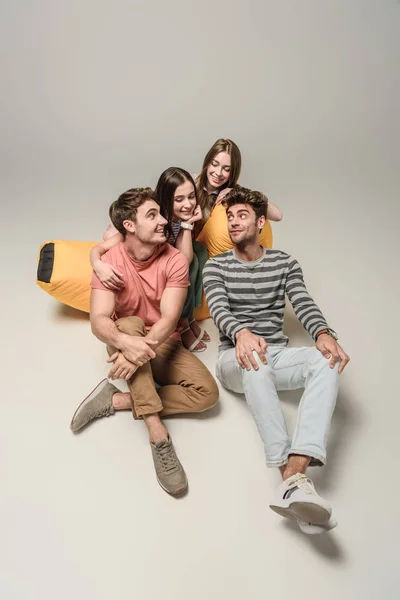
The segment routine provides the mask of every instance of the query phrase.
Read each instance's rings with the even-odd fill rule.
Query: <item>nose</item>
[[[160,214],[160,218],[159,223],[163,225],[166,225],[168,221],[161,215]]]

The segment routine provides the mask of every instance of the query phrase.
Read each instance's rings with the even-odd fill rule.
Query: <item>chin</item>
[[[161,244],[166,242],[167,240],[166,236],[164,235],[159,235],[155,238],[154,243],[157,244]]]

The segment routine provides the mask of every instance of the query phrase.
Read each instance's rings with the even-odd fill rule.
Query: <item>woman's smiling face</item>
[[[230,176],[231,164],[231,156],[226,152],[222,151],[215,156],[210,163],[207,168],[207,179],[208,185],[211,191],[218,189],[229,181]]]

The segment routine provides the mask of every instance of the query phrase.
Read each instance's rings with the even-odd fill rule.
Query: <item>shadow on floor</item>
[[[79,321],[89,321],[89,314],[85,312],[78,310],[64,304],[58,303],[55,310],[53,315],[55,321],[66,319],[73,319]]]

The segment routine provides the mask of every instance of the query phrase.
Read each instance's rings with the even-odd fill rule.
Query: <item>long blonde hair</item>
[[[237,183],[240,175],[241,167],[241,154],[239,148],[232,140],[220,138],[216,141],[207,153],[204,159],[202,170],[196,179],[196,183],[198,200],[203,212],[203,220],[205,221],[210,216],[215,200],[215,195],[209,195],[206,189],[207,183],[207,168],[218,153],[225,152],[231,156],[231,165],[229,179],[219,190],[220,191],[227,187],[234,187]]]

